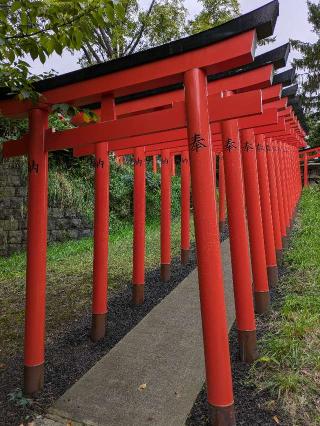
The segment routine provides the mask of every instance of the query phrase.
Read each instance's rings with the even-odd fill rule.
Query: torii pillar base
[[[165,283],[170,281],[171,273],[171,265],[169,264],[161,264],[160,276],[160,280]]]
[[[240,360],[243,362],[248,363],[252,363],[257,359],[258,355],[257,356],[256,337],[256,331],[254,330],[245,331],[243,330],[238,330],[238,339],[240,351]]]
[[[190,250],[188,249],[181,249],[181,264],[183,265],[187,265],[189,263],[190,257]]]
[[[226,221],[219,221],[219,229],[220,233],[223,233],[226,228]]]
[[[210,426],[236,426],[236,423],[234,409],[234,405],[232,405],[224,407],[219,407],[213,406],[210,404],[208,404],[209,414],[209,422]]]
[[[103,339],[106,335],[106,328],[107,314],[92,314],[92,321],[91,332],[90,337],[93,342],[97,342]]]
[[[144,302],[144,284],[133,284],[132,287],[132,301],[133,305],[137,305],[135,306],[142,305]]]
[[[270,294],[267,290],[266,292],[254,292],[254,300],[255,312],[260,315],[265,313],[269,311],[270,307]]]
[[[24,386],[23,390],[25,395],[30,396],[35,394],[40,391],[43,387],[44,383],[44,364],[39,364],[41,365],[33,366],[24,366]]]

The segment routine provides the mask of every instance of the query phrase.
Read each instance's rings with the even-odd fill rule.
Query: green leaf
[[[29,48],[29,52],[31,56],[31,57],[34,61],[38,56],[39,54],[38,50],[38,47],[36,43],[32,43]]]
[[[39,50],[39,58],[42,64],[44,64],[46,60],[46,56],[43,50]]]
[[[11,11],[14,12],[18,10],[19,9],[21,9],[22,5],[20,1],[14,1],[11,7]]]

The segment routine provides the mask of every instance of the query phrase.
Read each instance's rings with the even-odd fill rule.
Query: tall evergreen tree
[[[310,129],[309,142],[310,146],[320,145],[320,1],[312,1],[308,0],[308,20],[312,26],[313,31],[317,38],[315,42],[313,43],[304,42],[296,40],[291,40],[292,46],[301,53],[301,58],[296,59],[292,62],[299,72],[300,70],[301,90],[301,97],[302,105],[304,109]]]

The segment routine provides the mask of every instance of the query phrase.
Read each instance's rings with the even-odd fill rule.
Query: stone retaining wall
[[[25,166],[22,160],[3,160],[0,151],[0,256],[7,256],[15,252],[23,250],[26,245],[26,225],[27,181],[26,175],[24,171]],[[48,217],[48,242],[61,241],[71,239],[78,239],[92,235],[92,226],[88,220],[71,210],[54,207],[49,206]]]

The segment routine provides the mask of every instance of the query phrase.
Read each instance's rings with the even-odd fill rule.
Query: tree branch
[[[124,54],[129,54],[133,53],[135,49],[140,41],[144,31],[145,30],[146,22],[151,13],[154,6],[155,6],[156,0],[152,0],[149,8],[144,21],[141,25],[140,29],[137,35],[132,38],[132,40],[126,50]]]
[[[100,58],[93,48],[91,46],[89,43],[86,43],[86,46],[88,50],[89,50],[91,54],[95,59],[98,62],[96,63],[100,63],[102,62]]]
[[[91,65],[92,64],[92,60],[90,55],[86,48],[83,46],[81,47],[89,64]]]
[[[21,39],[35,36],[35,35],[47,33],[47,32],[52,31],[57,28],[62,28],[64,27],[72,24],[78,20],[85,16],[92,11],[98,8],[94,7],[94,8],[84,11],[84,13],[78,15],[72,19],[61,24],[61,25],[44,28],[40,30],[28,34],[22,33],[11,36],[4,37],[4,40],[17,39]]]
[[[100,28],[99,29],[100,33],[105,45],[109,58],[112,58],[113,56],[113,51],[110,40],[109,39],[107,35],[107,34],[104,29]]]

